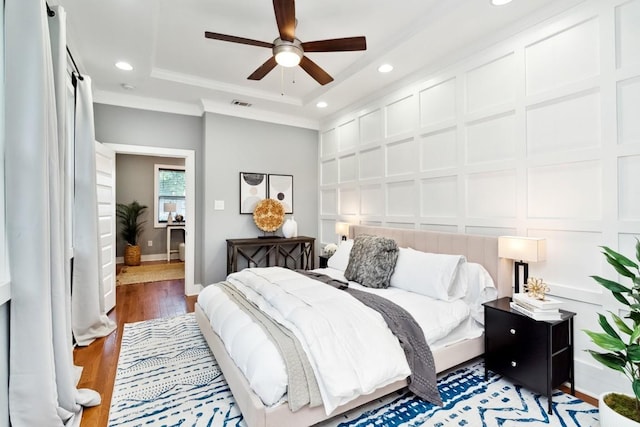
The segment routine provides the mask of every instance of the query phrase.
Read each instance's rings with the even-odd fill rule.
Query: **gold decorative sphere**
[[[254,222],[259,229],[266,232],[272,232],[277,230],[284,223],[285,213],[283,205],[278,200],[266,198],[260,201],[256,206],[253,213]]]

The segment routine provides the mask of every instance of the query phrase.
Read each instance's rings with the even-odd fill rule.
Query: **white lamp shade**
[[[514,236],[500,236],[498,240],[498,257],[527,262],[538,262],[546,259],[546,239],[542,238],[537,238]]]
[[[349,230],[349,223],[341,222],[336,222],[335,227],[335,233],[342,236],[348,236]]]
[[[176,203],[164,203],[164,211],[167,212],[175,212],[177,208],[177,207]]]

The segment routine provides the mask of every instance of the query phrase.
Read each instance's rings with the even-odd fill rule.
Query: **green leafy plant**
[[[626,317],[630,322],[624,320],[614,313],[609,313],[613,322],[613,326],[604,314],[598,314],[598,320],[603,332],[584,331],[596,345],[607,352],[601,352],[586,350],[601,364],[611,369],[621,372],[630,380],[635,399],[627,399],[625,403],[619,403],[614,406],[608,403],[615,401],[621,401],[615,393],[610,394],[611,400],[604,400],[613,410],[640,423],[640,272],[638,264],[640,263],[640,240],[636,239],[636,262],[617,252],[605,246],[601,247],[608,263],[612,266],[619,275],[631,281],[631,286],[629,287],[615,281],[598,276],[590,276],[596,281],[611,292],[615,299],[627,307],[629,313]]]
[[[147,206],[139,204],[136,200],[128,204],[118,203],[116,209],[116,214],[122,227],[121,232],[121,236],[129,245],[136,246],[138,239],[143,231],[144,227],[143,226],[146,221],[140,221],[139,218],[146,210]]]

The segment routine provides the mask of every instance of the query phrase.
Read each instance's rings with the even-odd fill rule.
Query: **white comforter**
[[[391,332],[380,314],[365,306],[348,294],[330,286],[320,284],[315,280],[281,267],[247,269],[229,276],[228,280],[251,301],[258,305],[260,309],[291,330],[300,341],[307,354],[314,370],[327,416],[338,406],[348,402],[361,395],[370,393],[380,387],[407,377],[411,372],[397,338]]]
[[[366,392],[409,375],[407,364],[399,345],[378,313],[368,308],[346,293],[288,270],[275,268],[271,269],[247,269],[229,276],[229,281],[251,297],[260,306],[294,331],[310,356],[310,360],[315,370],[328,415],[339,404]],[[259,326],[253,324],[250,317],[240,309],[216,286],[208,286],[199,295],[198,302],[208,317],[213,330],[221,337],[228,352],[247,379],[250,385],[267,407],[279,403],[286,393],[287,375],[283,360],[276,348]],[[392,288],[381,290],[366,288],[351,282],[349,286],[384,296],[409,311],[420,325],[429,344],[440,343],[470,317],[470,307],[462,301],[444,302],[410,292]],[[455,341],[479,336],[483,330],[474,324],[472,329],[459,334]],[[285,279],[283,285],[272,289],[268,284],[276,275]],[[345,281],[339,270],[320,270]],[[367,337],[369,333],[377,334],[381,330],[384,338],[373,340]],[[320,320],[310,317],[314,305],[319,307],[317,314]],[[371,371],[365,370],[362,356],[372,357],[367,362]],[[304,334],[314,334],[321,331],[320,337],[309,336],[309,344]],[[302,326],[291,326],[297,318],[302,320]],[[354,345],[358,340],[368,347],[358,348]],[[274,273],[268,278],[263,277],[267,270]],[[375,344],[378,350],[364,350]],[[266,293],[266,297],[260,296],[256,289]],[[399,354],[402,358],[392,362]]]

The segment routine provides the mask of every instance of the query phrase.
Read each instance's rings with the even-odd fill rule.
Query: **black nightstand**
[[[485,379],[487,379],[487,370],[509,377],[517,383],[548,397],[548,412],[552,415],[552,393],[553,389],[568,381],[571,387],[571,394],[575,394],[574,376],[573,321],[574,313],[561,309],[561,321],[537,321],[510,309],[511,298],[505,297],[484,304],[485,332]]]
[[[319,268],[327,268],[328,260],[330,257],[331,256],[321,255],[319,257]]]

